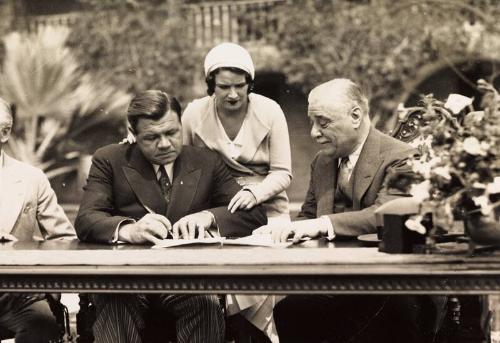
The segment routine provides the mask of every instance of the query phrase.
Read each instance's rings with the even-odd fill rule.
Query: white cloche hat
[[[222,67],[234,67],[242,70],[246,72],[250,75],[252,80],[254,79],[255,69],[252,59],[248,51],[239,45],[234,43],[225,42],[216,46],[209,51],[205,58],[204,65],[205,74],[206,78],[212,71]]]

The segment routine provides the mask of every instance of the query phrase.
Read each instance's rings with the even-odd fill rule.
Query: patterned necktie
[[[342,193],[347,194],[346,190],[349,188],[349,180],[352,169],[352,167],[348,157],[343,157],[341,160],[339,167],[338,173],[337,186]]]
[[[159,171],[159,176],[158,181],[160,184],[161,190],[166,202],[168,207],[170,200],[172,186],[169,178],[164,166],[160,166]]]

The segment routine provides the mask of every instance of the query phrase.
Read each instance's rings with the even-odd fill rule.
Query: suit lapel
[[[380,156],[380,138],[376,131],[372,128],[370,128],[369,134],[362,149],[360,156],[353,171],[353,209],[358,210],[361,204],[361,200],[363,196],[372,182],[375,175],[383,160]]]
[[[13,229],[23,208],[26,189],[25,182],[15,166],[15,161],[5,154],[4,155],[4,169],[2,172],[2,177],[3,179],[1,192],[2,196],[0,211],[1,224],[0,231],[10,233]]]
[[[145,159],[136,144],[131,148],[132,150],[128,165],[122,167],[125,176],[129,185],[139,200],[142,206],[146,206],[156,213],[165,214],[166,210],[166,203],[163,196],[151,163]]]
[[[174,166],[174,174],[172,186],[171,200],[167,212],[167,217],[175,221],[189,212],[197,189],[201,174],[201,170],[195,167],[192,163],[187,154],[181,153],[176,160]]]
[[[251,94],[249,95],[248,112],[243,124],[245,127],[241,141],[246,143],[242,148],[239,160],[243,163],[251,162],[262,142],[269,133],[271,128],[264,118],[262,118],[267,112],[263,109],[259,110],[257,101]]]
[[[338,166],[338,160],[327,156],[318,161],[318,165],[315,168],[315,179],[319,181],[316,184],[316,194],[318,194],[317,216],[333,213],[334,196],[336,185]]]

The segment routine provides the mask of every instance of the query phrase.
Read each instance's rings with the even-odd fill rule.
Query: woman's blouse
[[[268,215],[288,213],[288,200],[285,193],[281,194],[289,185],[292,177],[291,170],[291,156],[288,129],[284,113],[276,102],[261,95],[250,93],[248,101],[248,111],[241,127],[235,139],[231,140],[227,135],[217,114],[215,96],[201,98],[193,101],[186,108],[182,116],[183,140],[184,144],[205,147],[218,152],[222,157],[240,184],[253,193],[258,203],[266,202],[272,208],[268,208]]]

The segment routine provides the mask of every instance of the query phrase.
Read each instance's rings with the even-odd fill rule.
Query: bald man
[[[0,238],[2,242],[9,241],[28,241],[34,239],[34,234],[41,232],[45,239],[75,239],[76,235],[73,227],[57,202],[56,196],[50,185],[48,180],[41,170],[19,161],[7,155],[3,149],[9,138],[12,130],[13,120],[10,106],[0,97]],[[15,342],[59,342],[59,329],[44,294],[10,293],[0,293],[0,328],[10,331],[15,337]]]
[[[309,94],[308,115],[312,123],[311,137],[323,147],[312,162],[310,183],[306,198],[298,217],[301,221],[294,222],[290,226],[270,225],[257,229],[255,233],[272,233],[276,242],[284,241],[291,235],[298,241],[301,237],[327,237],[332,239],[336,236],[355,237],[364,234],[377,232],[374,211],[379,205],[402,195],[388,192],[384,184],[390,171],[409,170],[404,161],[415,152],[411,146],[382,133],[371,126],[369,115],[368,101],[356,84],[346,79],[334,79],[315,88]]]
[[[291,236],[296,242],[303,237],[319,238],[325,237],[331,240],[337,237],[356,237],[363,234],[376,232],[375,209],[382,204],[402,195],[389,191],[385,185],[391,171],[410,172],[405,160],[415,152],[412,147],[373,128],[370,122],[368,101],[358,85],[347,79],[335,79],[315,87],[309,94],[308,115],[312,123],[311,137],[323,147],[312,162],[310,185],[297,221],[285,225],[277,223],[258,228],[254,233],[271,233],[276,242],[284,241]],[[392,337],[380,337],[384,343],[395,337],[394,330],[371,330],[370,324],[383,325],[380,320],[385,314],[392,315],[396,330],[400,321],[405,342],[421,342],[433,334],[421,333],[415,318],[421,314],[420,309],[427,306],[427,301],[414,297],[354,296],[290,296],[276,305],[274,315],[281,343],[291,342],[358,341],[369,335],[367,341],[376,342],[375,334],[390,332]]]

